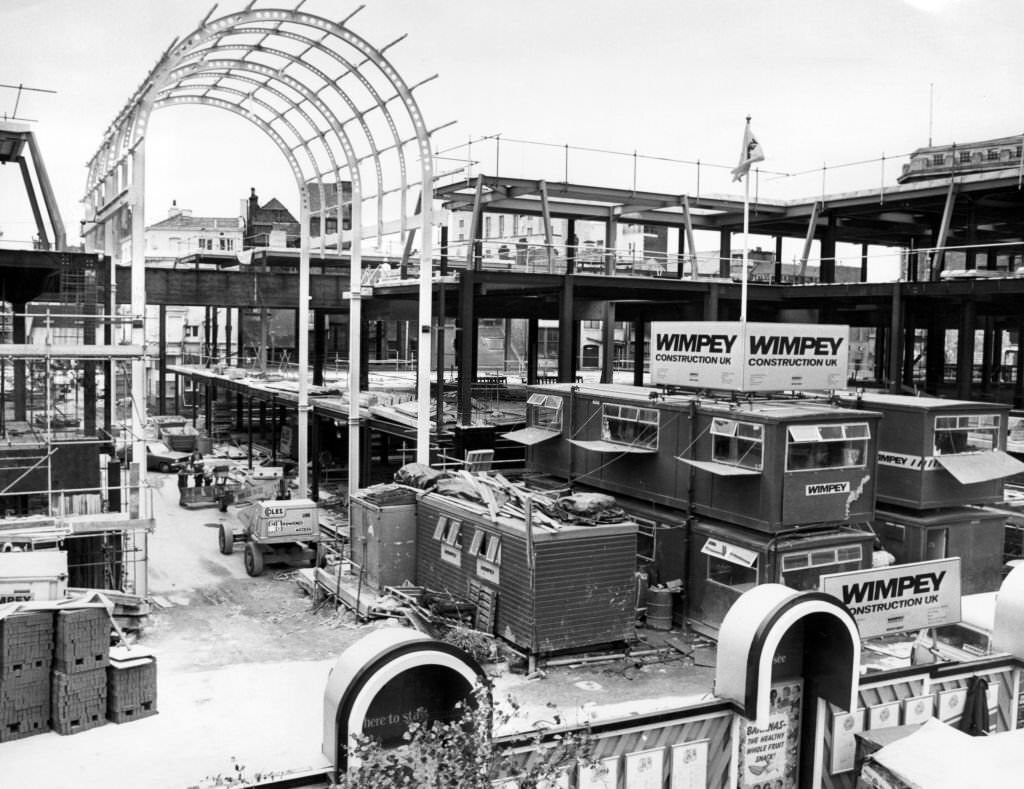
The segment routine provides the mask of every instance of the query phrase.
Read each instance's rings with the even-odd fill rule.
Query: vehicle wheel
[[[256,577],[262,574],[264,567],[264,559],[262,551],[252,543],[247,543],[245,547],[244,560],[245,568],[248,575],[252,577]]]
[[[158,471],[161,473],[169,473],[171,469],[170,464],[166,462],[161,462],[158,466]]]
[[[221,524],[218,539],[220,552],[225,555],[229,555],[233,553],[233,533],[231,527],[227,524]]]

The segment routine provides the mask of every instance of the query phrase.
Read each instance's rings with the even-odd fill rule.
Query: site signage
[[[841,325],[711,322],[653,322],[651,332],[651,367],[653,384],[740,391],[774,391],[843,388],[847,381],[849,326]]]
[[[862,638],[871,637],[957,623],[961,617],[961,597],[960,557],[892,566],[820,576],[821,590],[839,599],[849,610],[856,621]]]

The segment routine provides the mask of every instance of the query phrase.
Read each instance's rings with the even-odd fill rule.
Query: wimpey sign
[[[959,622],[961,615],[960,557],[907,564],[820,576],[821,590],[838,598],[850,611],[857,623],[862,638],[914,630]]]
[[[749,323],[725,322],[653,322],[652,326],[651,363],[653,383],[657,384],[742,391],[765,391],[843,388],[847,381],[849,327],[838,325]]]

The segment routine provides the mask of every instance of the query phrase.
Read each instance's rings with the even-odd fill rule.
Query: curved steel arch
[[[274,69],[265,65],[242,60],[222,58],[217,60],[186,64],[175,70],[174,74],[180,70],[187,70],[187,74],[175,76],[176,86],[165,91],[168,96],[175,95],[183,79],[196,75],[220,75],[221,78],[248,81],[289,101],[279,90],[257,80],[241,76],[238,72],[246,73],[251,72],[268,78],[279,78],[282,83],[303,97],[322,115],[338,139],[345,157],[353,185],[362,185],[361,175],[356,166],[356,152],[348,135],[344,132],[343,125],[327,104],[299,82],[290,77],[276,73]],[[244,96],[255,101],[255,92]],[[330,152],[332,162],[336,162],[333,152]],[[301,142],[301,135],[296,134],[296,139]],[[317,128],[317,123],[311,123],[312,128]],[[295,109],[301,109],[296,104]]]
[[[386,171],[385,161],[396,161],[401,218],[400,233],[406,234],[408,189],[406,145],[416,143],[421,173],[419,327],[418,378],[421,392],[429,391],[430,357],[429,353],[433,178],[429,133],[411,89],[381,51],[341,23],[299,10],[304,0],[294,8],[254,8],[255,0],[243,10],[203,22],[187,36],[172,43],[109,126],[95,155],[89,160],[85,199],[87,219],[95,220],[85,234],[85,242],[94,249],[101,229],[107,230],[122,207],[132,211],[130,251],[114,248],[113,234],[103,232],[105,250],[115,261],[132,260],[132,315],[141,318],[145,308],[144,237],[145,138],[152,110],[183,104],[212,106],[245,117],[271,138],[288,161],[301,194],[299,326],[308,325],[310,188],[316,183],[321,193],[321,228],[326,207],[325,179],[339,185],[345,173],[352,188],[350,346],[349,486],[358,489],[358,412],[360,297],[363,191],[361,163],[371,159],[376,177],[376,214],[378,237],[382,236]],[[308,334],[299,331],[299,450],[300,496],[307,489]],[[429,461],[429,397],[420,397],[417,434],[417,462]],[[339,82],[352,74],[375,103],[362,110]],[[394,144],[379,148],[366,116],[375,112],[384,120]],[[342,67],[341,75],[333,75],[302,59],[314,49]],[[404,141],[398,123],[388,104],[398,98],[414,133]],[[145,403],[144,371],[141,358],[133,368],[133,396]],[[345,126],[356,121],[370,151],[361,157]],[[295,54],[274,46],[275,39],[302,44],[303,52]],[[338,251],[342,252],[342,202],[338,199]],[[141,423],[132,425],[138,454],[142,456]],[[141,319],[135,324],[133,341],[144,342]],[[387,83],[396,95],[384,100],[378,85]],[[190,78],[199,75],[213,78],[213,85],[200,85]],[[242,59],[218,57],[222,52],[245,51]],[[231,79],[254,86],[249,92],[232,87]],[[339,118],[333,108],[342,104],[351,117]],[[257,44],[237,41],[237,36],[259,36]],[[276,67],[245,57],[257,52]],[[296,124],[300,119],[314,134],[304,136]],[[357,52],[361,62],[346,56],[345,49]],[[284,110],[267,100],[271,96],[285,104]],[[321,81],[314,91],[304,82]],[[299,72],[308,78],[285,73],[287,68]],[[300,97],[294,100],[282,87]]]

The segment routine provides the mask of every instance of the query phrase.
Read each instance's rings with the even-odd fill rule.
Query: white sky
[[[1019,0],[771,0],[634,0],[630,4],[607,0],[370,0],[349,26],[378,47],[405,33],[409,36],[386,54],[410,85],[436,73],[440,77],[416,93],[429,127],[458,121],[435,138],[435,150],[484,135],[610,150],[732,167],[738,155],[745,115],[749,115],[767,156],[757,187],[762,197],[806,197],[829,193],[893,184],[907,153],[928,143],[978,140],[1022,132],[1020,103],[1024,72],[1023,28]],[[191,32],[213,4],[206,0],[0,0],[0,82],[57,90],[57,95],[23,93],[17,114],[32,119],[72,242],[76,241],[87,163],[110,122],[174,37]],[[275,196],[296,210],[295,182],[277,150],[244,120],[208,108],[186,107],[154,113],[147,141],[147,224],[163,218],[172,199],[199,215],[233,215],[253,186],[262,200]],[[562,179],[563,153],[532,146],[475,144],[482,170],[537,178]],[[15,167],[0,168],[0,229],[6,242],[30,238],[34,230]],[[571,154],[569,180],[628,187],[632,177],[631,158]],[[638,189],[695,192],[695,166],[639,160]],[[724,168],[701,169],[701,191],[743,196]],[[337,0],[309,0],[304,10],[341,20],[358,6]],[[0,115],[13,112],[15,91],[0,88]],[[224,0],[213,17],[242,8],[242,0]],[[834,168],[869,159],[862,167]],[[799,178],[774,175],[810,171]]]

